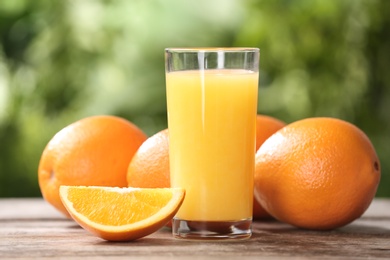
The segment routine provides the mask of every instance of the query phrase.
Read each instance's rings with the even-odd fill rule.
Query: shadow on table
[[[332,230],[310,230],[298,228],[288,224],[283,223],[276,221],[259,222],[255,222],[253,226],[253,237],[257,237],[265,234],[263,233],[285,234],[308,235],[319,235],[329,236],[333,235],[354,236],[358,235],[363,236],[371,236],[386,237],[390,238],[390,229],[386,223],[388,222],[388,218],[378,217],[371,217],[368,219],[359,219],[345,226]]]

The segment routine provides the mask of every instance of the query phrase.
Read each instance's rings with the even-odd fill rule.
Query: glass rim
[[[259,52],[260,50],[259,48],[253,47],[187,47],[174,47],[170,48],[165,48],[165,52],[169,52],[174,53],[172,52],[181,53],[199,53],[203,52],[207,53],[224,52]]]

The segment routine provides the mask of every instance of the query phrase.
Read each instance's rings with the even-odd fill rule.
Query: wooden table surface
[[[253,225],[253,236],[249,240],[237,242],[196,242],[177,240],[172,237],[169,229],[165,228],[144,238],[131,242],[107,242],[88,233],[71,220],[63,217],[47,203],[39,198],[30,198],[26,199],[0,199],[0,259],[47,259],[51,258],[60,259],[129,259],[133,258],[142,259],[169,259],[173,258],[186,259],[275,259],[390,259],[390,199],[375,199],[368,210],[361,218],[346,226],[332,231],[313,231],[303,230],[275,221],[256,221]]]

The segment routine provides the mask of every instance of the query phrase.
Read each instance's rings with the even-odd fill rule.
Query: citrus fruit
[[[256,154],[255,189],[255,196],[267,212],[279,220],[302,228],[322,230],[338,228],[351,222],[361,216],[369,206],[375,195],[380,179],[380,163],[375,150],[372,144],[364,132],[352,124],[342,120],[333,118],[307,118],[288,125],[278,131],[264,142]]]
[[[264,142],[266,140],[273,134],[280,129],[286,125],[284,122],[274,117],[263,115],[257,114],[256,135],[256,152]],[[258,201],[254,197],[253,204],[253,219],[266,219],[271,217],[269,213],[260,205]]]
[[[101,186],[60,186],[60,198],[73,219],[82,227],[97,236],[110,241],[125,241],[134,240],[148,235],[156,231],[165,225],[176,213],[180,207],[185,197],[185,189],[175,188],[148,189],[134,188],[103,187]]]
[[[286,125],[286,123],[274,117],[258,114],[256,120],[257,120],[256,125],[256,152],[264,142],[266,140],[273,134],[277,131],[282,128]]]
[[[61,201],[59,195],[59,185],[111,186],[126,187],[127,185],[126,174],[129,163],[137,149],[147,138],[147,137],[140,129],[130,122],[122,118],[111,116],[93,116],[82,119],[67,126],[61,130],[50,140],[42,153],[38,169],[38,180],[41,192],[45,200],[67,216],[68,214]]]
[[[127,173],[127,178],[128,186],[146,188],[166,188],[170,187],[169,149],[169,143],[168,128],[157,133],[150,137],[142,144],[134,155],[129,165]]]

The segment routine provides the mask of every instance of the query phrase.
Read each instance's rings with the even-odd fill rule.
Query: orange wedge
[[[160,229],[170,221],[179,209],[185,197],[185,190],[178,188],[134,188],[130,187],[126,188],[89,186],[60,186],[60,197],[65,207],[74,220],[82,227],[99,237],[111,241],[128,241],[137,239],[148,235]]]

